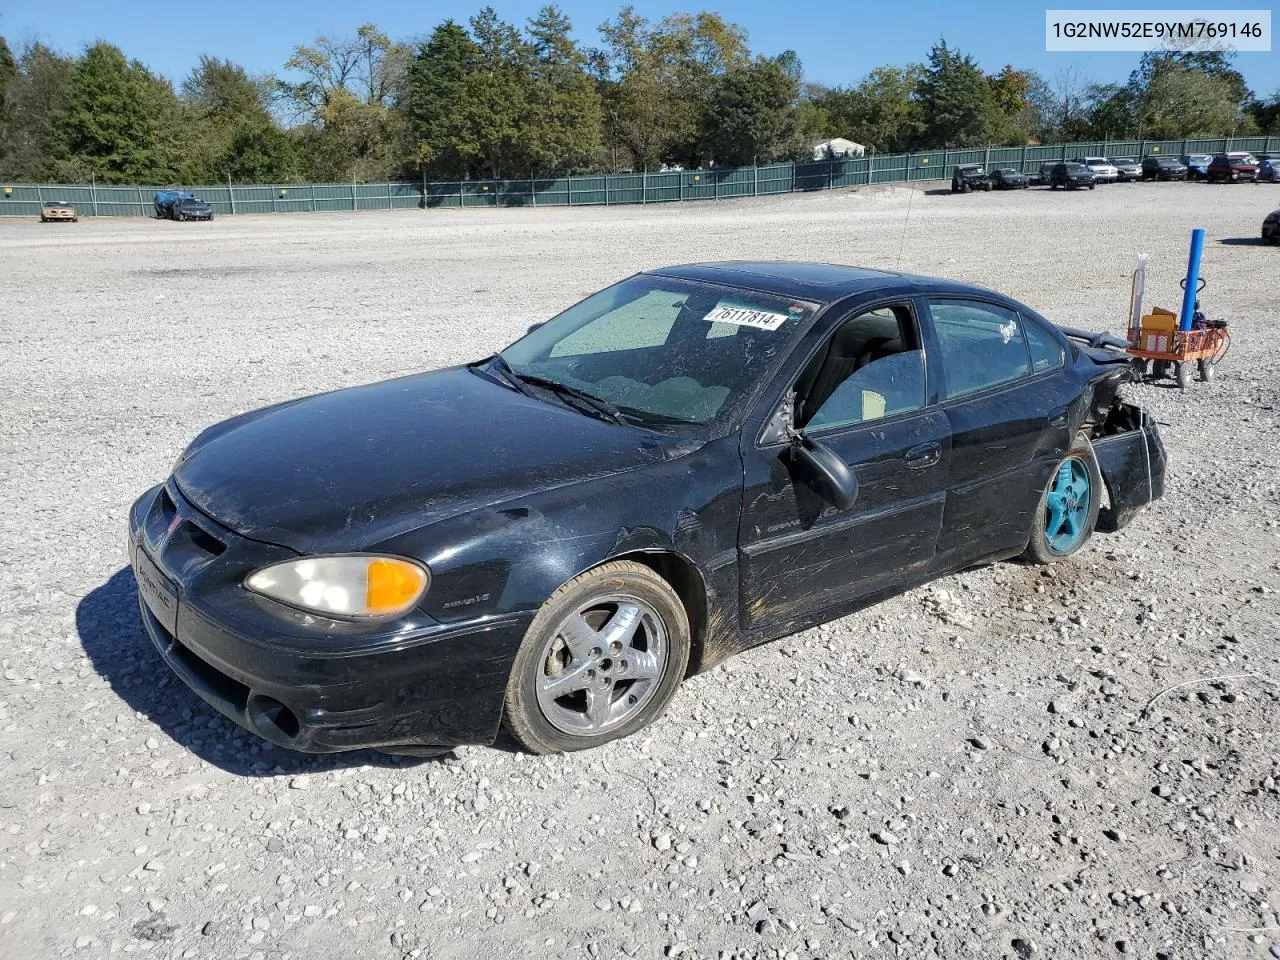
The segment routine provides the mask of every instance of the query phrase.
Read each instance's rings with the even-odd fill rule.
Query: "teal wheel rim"
[[[1083,461],[1074,456],[1063,462],[1056,471],[1046,496],[1045,515],[1045,538],[1051,550],[1060,554],[1069,553],[1081,544],[1088,532],[1093,492],[1088,468]]]

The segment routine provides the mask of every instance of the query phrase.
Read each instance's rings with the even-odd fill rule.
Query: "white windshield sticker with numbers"
[[[741,307],[727,306],[719,306],[707,314],[704,319],[710,322],[726,323],[770,331],[775,331],[790,318],[787,314],[770,312]]]

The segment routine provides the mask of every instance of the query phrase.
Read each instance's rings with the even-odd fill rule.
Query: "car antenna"
[[[897,260],[895,266],[895,270],[900,268],[902,254],[905,243],[905,238],[910,215],[914,192],[910,186],[910,180],[907,181],[909,194],[907,211],[904,220]]]

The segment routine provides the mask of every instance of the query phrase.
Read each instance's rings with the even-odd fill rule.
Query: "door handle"
[[[1050,414],[1049,419],[1050,425],[1054,427],[1065,427],[1068,422],[1068,408],[1064,407]]]
[[[941,457],[941,449],[939,443],[931,442],[912,447],[905,455],[905,461],[911,469],[921,469],[937,464]]]

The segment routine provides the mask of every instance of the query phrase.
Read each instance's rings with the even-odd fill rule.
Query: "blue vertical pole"
[[[1193,229],[1183,301],[1179,321],[1179,329],[1184,332],[1192,330],[1192,321],[1196,296],[1196,289],[1198,285],[1205,233],[1203,228]]]

